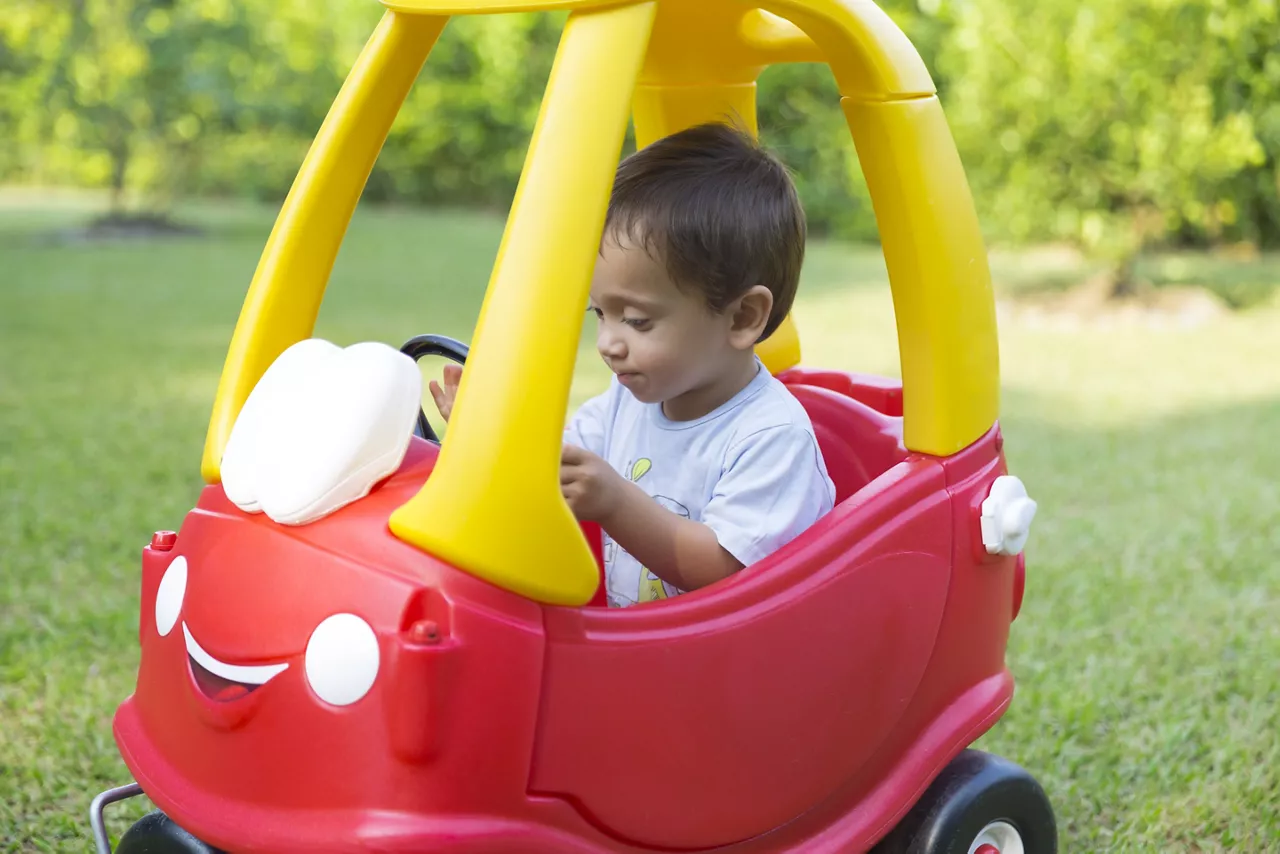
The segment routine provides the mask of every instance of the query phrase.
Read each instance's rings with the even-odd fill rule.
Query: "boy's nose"
[[[597,350],[603,357],[611,359],[620,359],[626,356],[626,346],[622,337],[601,326],[597,338]]]

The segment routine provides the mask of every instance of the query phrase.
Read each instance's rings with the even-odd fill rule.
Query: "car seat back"
[[[853,398],[827,388],[804,384],[788,384],[788,388],[804,407],[809,416],[829,474],[835,486],[837,504],[852,495],[907,456],[902,437],[902,418],[884,414]]]

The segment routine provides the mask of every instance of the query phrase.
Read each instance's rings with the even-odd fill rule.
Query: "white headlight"
[[[328,617],[317,626],[308,643],[305,655],[305,674],[312,691],[327,703],[342,706],[354,703],[363,697],[373,685],[379,668],[379,649],[375,633],[365,621],[353,614],[343,613]]]
[[[157,630],[161,636],[166,636],[174,627],[178,619],[185,594],[188,572],[187,562],[184,556],[178,556],[167,567],[157,590],[155,605],[155,615]]]

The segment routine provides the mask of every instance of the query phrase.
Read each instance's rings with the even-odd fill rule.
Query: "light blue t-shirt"
[[[758,363],[758,373],[743,390],[711,413],[691,421],[672,421],[664,415],[660,404],[642,404],[614,378],[607,392],[585,403],[566,428],[565,441],[597,454],[668,510],[711,527],[722,546],[745,566],[759,561],[794,538],[833,508],[835,491],[804,408],[783,385]],[[666,598],[683,592],[645,569],[605,534],[605,567],[609,605],[617,607]]]

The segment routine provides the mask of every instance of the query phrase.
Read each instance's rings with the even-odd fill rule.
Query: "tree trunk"
[[[1128,253],[1117,262],[1110,272],[1107,300],[1115,300],[1133,297],[1137,294],[1138,286],[1136,278],[1136,263],[1138,259],[1138,252]]]
[[[110,147],[110,154],[112,163],[110,204],[109,217],[123,217],[126,202],[124,198],[127,174],[130,158],[130,149],[127,143],[121,143]]]

